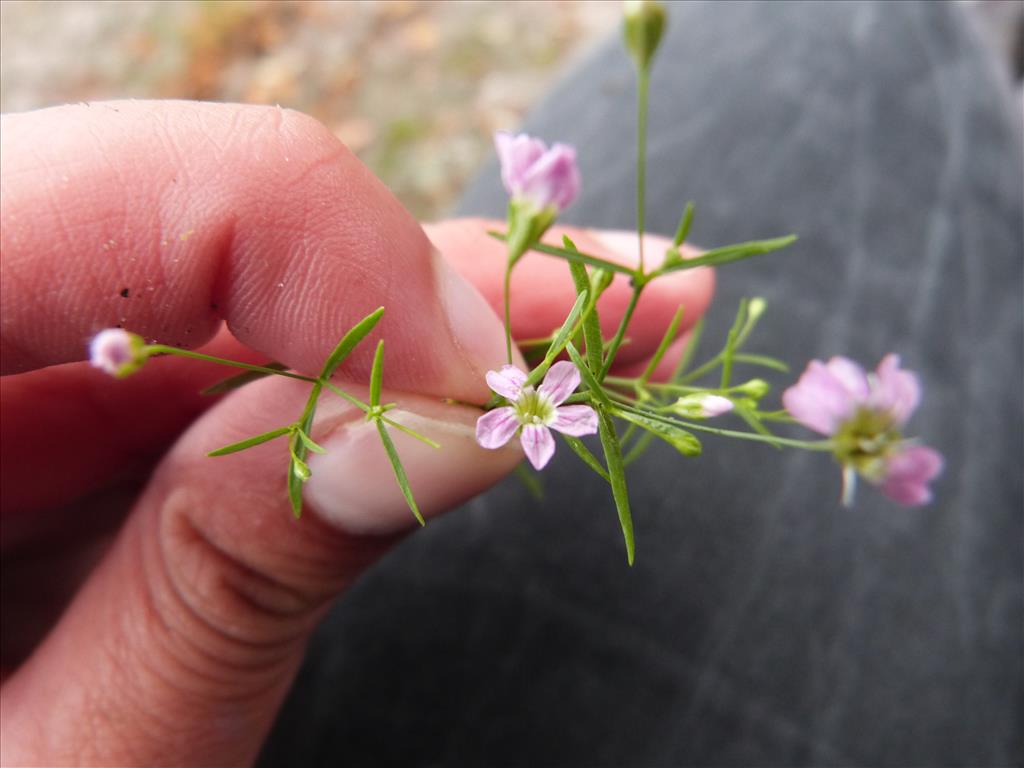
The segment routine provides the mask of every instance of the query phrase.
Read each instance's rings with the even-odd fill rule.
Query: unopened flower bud
[[[734,388],[733,391],[747,396],[756,400],[758,400],[766,395],[770,389],[770,385],[764,379],[754,378]]]
[[[640,69],[646,70],[658,46],[664,30],[666,18],[665,10],[660,3],[653,0],[624,0],[624,21],[623,30],[625,45]]]
[[[115,377],[124,377],[134,372],[143,365],[147,357],[144,349],[145,343],[142,337],[119,328],[110,328],[102,331],[94,337],[90,343],[90,364]]]
[[[732,401],[722,396],[706,393],[695,393],[680,397],[674,405],[673,410],[679,415],[685,418],[712,418],[731,411],[734,406]]]

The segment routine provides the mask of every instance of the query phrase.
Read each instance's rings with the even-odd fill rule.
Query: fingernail
[[[592,237],[609,250],[621,256],[630,264],[638,264],[639,254],[639,243],[636,231],[618,230],[595,230],[588,230]],[[644,234],[644,252],[645,266],[652,266],[659,265],[664,261],[665,252],[672,244],[671,239],[656,234]]]
[[[329,434],[313,436],[326,450],[326,454],[311,454],[308,463],[313,475],[305,485],[304,496],[311,508],[330,524],[355,535],[384,535],[415,527],[417,523],[402,494],[380,439],[376,425],[363,419],[347,420],[343,417],[317,414]],[[480,413],[474,409],[444,405],[428,399],[402,395],[399,407],[387,412],[387,417],[439,443],[441,448],[433,448],[393,428],[388,429],[406,472],[415,498],[423,515],[428,518],[472,498],[504,476],[522,457],[515,448],[492,451],[482,449],[475,441],[475,423]]]
[[[506,362],[503,324],[478,291],[448,265],[442,256],[435,250],[433,257],[439,295],[446,315],[451,336],[462,356],[462,371],[453,366],[452,396],[483,402],[491,396],[484,382],[486,371],[496,369]],[[467,382],[467,368],[470,373]]]

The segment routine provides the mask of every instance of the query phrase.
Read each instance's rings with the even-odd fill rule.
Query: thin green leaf
[[[350,329],[344,336],[327,359],[319,377],[324,380],[329,379],[354,348],[370,333],[380,320],[384,312],[384,307],[379,307]]]
[[[783,237],[742,243],[718,248],[708,251],[696,258],[673,262],[657,270],[657,274],[661,274],[704,266],[716,266],[776,251],[790,245],[798,238],[794,234]]]
[[[383,445],[391,464],[398,484],[405,499],[410,509],[422,527],[426,524],[414,498],[407,476],[396,449],[384,425],[379,419],[374,419]]]
[[[674,341],[684,313],[684,307],[681,305],[673,317],[654,354],[640,377],[640,384],[646,384],[663,358],[672,342]]]
[[[561,436],[565,443],[597,474],[607,482],[610,482],[608,473],[598,460],[582,441],[578,438],[571,436],[562,434]]]
[[[720,389],[725,390],[730,386],[733,357],[741,329],[746,325],[748,300],[741,299],[734,322],[728,333],[726,344],[721,354],[722,365]]]
[[[530,495],[538,502],[542,502],[544,498],[543,482],[540,474],[528,466],[527,462],[522,462],[517,465],[513,471],[518,480],[524,485]]]
[[[383,415],[381,419],[390,426],[431,447],[437,449],[441,447],[439,443]]]
[[[575,250],[570,250],[535,242],[530,248],[537,252],[571,261],[609,270],[633,276],[636,272],[632,268]],[[497,239],[503,241],[507,241],[507,236],[498,232],[491,231],[487,233]]]
[[[384,340],[379,340],[375,353],[371,371],[369,397],[370,395],[370,406],[375,407],[380,405],[381,388],[382,387]]]
[[[690,200],[686,205],[682,214],[678,228],[673,239],[673,247],[677,248],[685,242],[691,228],[694,212],[694,203]]]
[[[608,469],[609,478],[625,542],[628,564],[633,565],[635,557],[635,543],[630,506],[622,455],[613,420],[604,408],[598,408],[599,424],[599,433]]]
[[[369,412],[370,406],[326,380],[323,385],[332,392],[365,412]]]
[[[324,454],[328,451],[312,440],[312,438],[302,430],[297,430],[297,436],[306,449],[315,453]]]
[[[690,332],[690,336],[682,355],[670,379],[670,383],[678,383],[682,377],[692,360],[698,347],[703,333],[704,325],[704,319],[702,316],[693,327]]]
[[[733,361],[761,366],[785,373],[789,373],[789,366],[782,361],[768,356],[753,354],[741,353],[733,354]]]
[[[289,466],[288,479],[288,492],[294,516],[298,519],[301,515],[303,474],[308,478],[309,470],[304,461],[308,453],[308,448],[295,433],[290,440],[290,445],[292,456]],[[323,385],[318,381],[312,387],[302,415],[299,420],[296,432],[308,434],[311,430],[313,420],[319,396]]]
[[[644,431],[636,442],[628,452],[624,458],[624,466],[627,467],[639,458],[644,454],[654,438],[654,433],[649,431]],[[631,428],[636,425],[630,424]]]
[[[735,402],[733,412],[739,416],[757,433],[769,439],[769,441],[776,449],[781,449],[782,445],[776,441],[775,436],[748,407]]]
[[[575,325],[586,303],[589,291],[585,291],[579,294],[565,321],[556,334],[545,356],[545,361],[552,362],[561,353],[570,339]]]
[[[232,391],[254,381],[273,374],[265,371],[247,371],[247,372],[224,379],[200,391],[202,395],[217,395]],[[276,371],[285,371],[289,368],[284,364],[277,362],[270,362],[262,367]]]
[[[241,451],[246,449],[269,441],[289,433],[292,427],[288,426],[273,430],[223,447],[209,452],[207,455],[211,457],[227,455]]]
[[[566,348],[571,359],[579,371],[582,379],[597,400],[606,408],[612,408],[613,404],[601,385],[596,379],[579,353],[574,346],[570,343]]]
[[[673,446],[678,452],[685,456],[697,456],[701,454],[702,448],[700,441],[692,434],[666,420],[656,419],[632,410],[621,408],[615,408],[612,412],[618,417],[630,422],[651,433]]]
[[[583,323],[583,334],[586,355],[591,368],[600,370],[603,358],[603,342],[599,320],[596,308],[592,299],[589,314],[585,315]],[[592,294],[592,288],[588,274],[584,266],[575,262],[568,262],[578,296],[586,294]],[[576,246],[568,236],[564,236],[563,240],[568,250],[576,250]]]

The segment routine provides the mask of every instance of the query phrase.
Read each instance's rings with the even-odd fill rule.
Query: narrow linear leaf
[[[645,430],[640,436],[636,442],[628,452],[624,458],[624,466],[628,467],[630,465],[644,454],[654,438],[654,433]],[[636,426],[632,424],[629,426]]]
[[[579,371],[582,379],[597,400],[605,407],[610,409],[614,407],[610,399],[574,346],[571,343],[567,345],[566,349],[571,359]]]
[[[673,240],[673,245],[676,249],[685,242],[691,228],[694,212],[694,203],[690,200],[685,207]]]
[[[684,306],[681,305],[673,317],[662,338],[654,354],[640,377],[640,383],[646,384],[663,358],[672,342],[674,341],[684,313]]]
[[[297,436],[306,449],[315,453],[321,454],[325,454],[327,451],[302,430],[297,430]]]
[[[328,381],[324,381],[324,385],[327,389],[361,410],[365,412],[369,412],[370,406]]]
[[[635,411],[620,408],[616,408],[612,411],[616,416],[636,425],[673,446],[678,452],[685,456],[697,456],[701,454],[702,448],[700,441],[691,433],[665,420],[651,418]]]
[[[785,373],[789,372],[789,366],[782,361],[768,356],[744,353],[738,353],[733,355],[734,362],[744,363],[761,366]]]
[[[757,433],[767,438],[770,443],[777,449],[784,447],[776,440],[775,436],[750,409],[743,405],[735,403],[733,411],[741,418]]]
[[[303,482],[297,473],[294,458],[289,460],[288,477],[288,493],[290,502],[294,517],[298,520],[301,516],[302,508],[302,488]]]
[[[379,340],[375,353],[371,371],[370,384],[370,404],[372,408],[380,405],[381,389],[382,387],[384,340]]]
[[[437,449],[441,448],[441,445],[435,441],[383,415],[381,419],[390,426],[431,447]]]
[[[379,419],[374,419],[383,445],[391,464],[399,487],[410,509],[422,527],[427,523],[421,513],[414,498],[407,476],[396,449],[384,425]]]
[[[208,452],[208,456],[212,457],[232,454],[269,441],[286,434],[291,430],[290,426],[273,430]]]
[[[200,391],[202,395],[213,395],[222,394],[239,388],[247,384],[265,377],[272,374],[262,371],[247,371],[247,372],[226,378]],[[277,362],[268,362],[263,367],[277,371],[284,371],[288,369],[287,365]]]
[[[563,434],[561,436],[564,441],[594,472],[607,482],[610,482],[609,476],[607,472],[583,441],[578,438]]]
[[[370,333],[380,320],[384,312],[384,307],[379,307],[350,329],[344,336],[327,359],[321,372],[320,378],[325,380],[330,378],[345,359],[358,344]]]
[[[702,316],[693,327],[690,332],[690,336],[682,355],[669,381],[671,383],[679,383],[694,357],[702,336],[704,327],[704,319]]]
[[[794,234],[783,237],[765,240],[747,242],[718,248],[708,251],[696,258],[674,262],[662,268],[659,272],[665,273],[705,266],[714,266],[741,260],[779,250],[795,242],[797,238]]]
[[[528,466],[526,462],[522,462],[517,465],[513,471],[517,479],[524,485],[528,492],[535,500],[539,502],[543,501],[544,495],[543,482],[540,474]]]
[[[585,291],[579,294],[565,321],[556,334],[545,356],[545,360],[549,362],[553,361],[562,351],[570,339],[574,327],[586,303],[589,291]]]
[[[590,367],[600,370],[603,359],[603,341],[596,306],[592,306],[583,321],[583,336],[585,344],[585,351]],[[588,273],[583,265],[575,262],[568,262],[578,296],[591,293],[592,289]],[[564,240],[568,249],[575,250],[575,244],[565,235]]]
[[[626,266],[575,250],[570,250],[535,242],[530,249],[537,252],[571,261],[630,275],[634,275],[634,269]],[[507,241],[507,235],[492,231],[487,234],[502,241]]]
[[[635,557],[635,544],[631,512],[622,454],[612,418],[604,408],[598,408],[599,433],[608,469],[609,479],[625,542],[628,564],[632,567]]]
[[[726,344],[721,354],[722,358],[720,388],[724,390],[730,387],[733,358],[741,330],[746,325],[747,317],[748,299],[741,299],[734,322],[728,333]]]
[[[296,427],[296,433],[290,440],[290,445],[292,456],[289,466],[288,477],[288,493],[294,515],[297,519],[301,517],[302,505],[302,485],[309,476],[309,469],[305,462],[309,450],[298,436],[301,432],[308,435],[311,429],[319,396],[322,390],[322,384],[318,381],[312,387],[303,412]]]

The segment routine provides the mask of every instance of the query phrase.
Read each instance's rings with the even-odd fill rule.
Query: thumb
[[[385,400],[400,403],[388,415],[442,443],[439,451],[393,433],[418,501],[429,515],[475,494],[507,472],[519,459],[518,450],[485,452],[474,443],[474,412],[441,404],[439,394],[480,401],[488,395],[482,374],[503,361],[501,324],[477,293],[434,255],[418,226],[373,178],[320,128],[292,114],[225,106],[118,104],[109,111],[72,108],[5,121],[4,156],[28,158],[4,172],[5,365],[14,372],[81,357],[82,339],[125,312],[110,285],[153,286],[152,298],[133,305],[125,326],[161,340],[203,342],[215,331],[219,314],[246,345],[304,370],[315,369],[353,321],[380,303],[388,308],[379,330],[388,345]],[[300,662],[306,640],[332,599],[413,524],[375,430],[353,408],[325,392],[312,434],[329,452],[314,458],[303,519],[292,518],[285,493],[287,447],[279,440],[230,457],[206,458],[211,449],[297,420],[309,386],[275,377],[240,390],[203,414],[164,457],[112,547],[47,639],[1,690],[2,764],[231,765],[251,763]],[[40,322],[13,286],[43,285],[53,278],[53,310]],[[341,374],[364,381],[369,357],[361,347]],[[128,241],[131,258],[108,260],[93,244]],[[51,259],[62,252],[75,269],[66,281]],[[132,419],[111,418],[112,426],[148,419],[141,407]],[[96,229],[101,226],[118,226],[118,239]],[[88,439],[117,440],[110,429]],[[33,135],[49,139],[31,152]]]
[[[293,519],[283,486],[288,447],[277,441],[226,457],[206,458],[205,452],[271,425],[290,422],[301,412],[309,389],[300,382],[272,378],[243,389],[211,409],[186,433],[162,463],[114,545],[48,639],[4,687],[4,764],[243,765],[253,761],[300,663],[307,638],[333,599],[415,522],[396,485],[376,431],[356,409],[337,399],[323,399],[313,437],[329,451],[313,459],[303,518]],[[501,477],[521,458],[517,449],[485,451],[474,443],[475,412],[412,394],[384,392],[385,399],[400,404],[388,415],[442,444],[434,450],[394,430],[393,438],[424,514],[431,515],[476,494]]]

